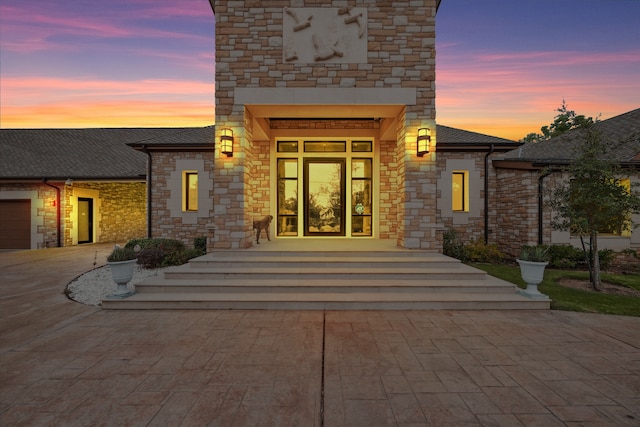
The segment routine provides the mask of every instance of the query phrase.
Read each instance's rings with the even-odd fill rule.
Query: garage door
[[[0,200],[0,249],[30,249],[31,231],[31,200]]]

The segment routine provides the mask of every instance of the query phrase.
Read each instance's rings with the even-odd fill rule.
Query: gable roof
[[[616,161],[623,165],[634,167],[640,167],[640,108],[599,122],[595,125],[601,132],[604,143],[611,148],[607,154],[608,158]],[[532,166],[539,165],[567,165],[575,157],[584,137],[584,130],[577,129],[542,142],[525,144],[518,148],[505,154],[501,160],[508,161],[514,164],[514,162],[527,163]]]
[[[133,149],[126,144],[189,144],[195,142],[213,144],[213,126],[204,128],[101,128],[79,129],[0,129],[0,179],[49,179],[102,180],[145,179],[147,158],[146,154]]]

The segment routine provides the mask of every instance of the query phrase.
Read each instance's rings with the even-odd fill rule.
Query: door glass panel
[[[344,160],[340,159],[332,160],[305,160],[305,235],[344,235],[344,173]]]
[[[278,214],[277,229],[278,235],[287,236],[296,236],[298,227],[298,178],[298,163],[297,159],[278,159]]]
[[[353,216],[352,219],[352,236],[372,236],[372,216]]]
[[[351,202],[351,219],[352,229],[351,231],[353,236],[372,236],[372,205],[373,201],[372,184],[372,159],[352,159]]]

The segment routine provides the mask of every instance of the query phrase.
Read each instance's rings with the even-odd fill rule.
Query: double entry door
[[[277,230],[278,236],[312,237],[317,236],[337,236],[356,237],[373,235],[373,189],[372,158],[350,156],[346,156],[278,158],[277,197]]]

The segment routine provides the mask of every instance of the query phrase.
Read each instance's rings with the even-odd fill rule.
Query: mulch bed
[[[631,296],[640,298],[640,291],[635,289],[602,281],[601,286],[601,293],[613,295]],[[558,283],[563,286],[592,292],[596,292],[591,283],[587,280],[583,280],[563,278]]]

